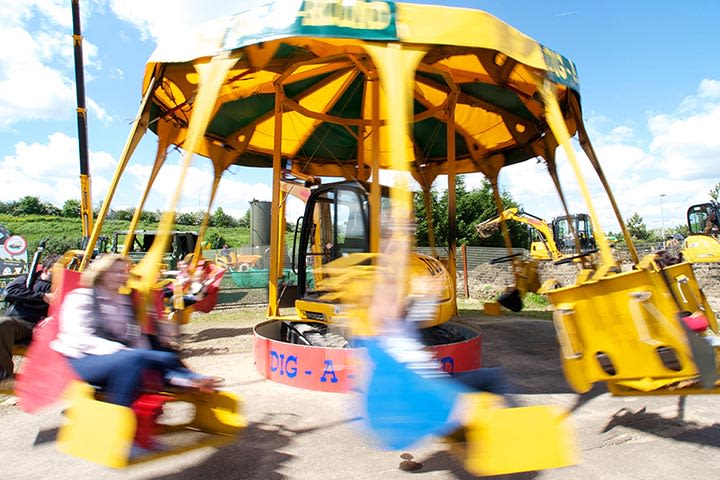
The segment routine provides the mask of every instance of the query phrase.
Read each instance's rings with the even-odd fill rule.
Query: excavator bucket
[[[518,312],[522,310],[523,305],[522,300],[519,289],[513,288],[505,292],[498,298],[498,302],[504,307],[514,312]]]

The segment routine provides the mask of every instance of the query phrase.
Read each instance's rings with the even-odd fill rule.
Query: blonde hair
[[[95,287],[101,280],[105,273],[117,262],[121,262],[129,266],[131,262],[125,257],[119,254],[104,254],[93,261],[86,270],[82,272],[80,279],[80,285],[87,288]]]

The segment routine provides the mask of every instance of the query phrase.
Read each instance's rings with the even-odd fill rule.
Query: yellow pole
[[[235,64],[236,60],[223,53],[211,59],[210,64],[201,64],[196,66],[199,76],[199,87],[188,129],[186,141],[183,146],[184,154],[178,183],[161,219],[158,228],[158,234],[150,249],[133,271],[138,276],[130,286],[142,292],[148,292],[157,281],[162,260],[170,239],[170,235],[175,219],[175,210],[183,189],[183,185],[192,161],[193,154],[199,147],[216,106],[216,102],[222,86],[231,67]]]
[[[279,208],[281,200],[281,187],[282,133],[283,91],[281,85],[276,85],[274,115],[275,122],[274,129],[273,174],[271,210],[271,235],[269,281],[268,300],[268,305],[267,316],[274,317],[279,315],[278,294],[278,271],[280,259],[280,234],[281,236]]]
[[[370,200],[370,222],[371,228],[370,251],[376,254],[379,250],[380,227],[381,197],[381,191],[379,182],[380,130],[380,86],[378,78],[372,78],[370,82],[372,107],[371,126],[372,130],[371,143],[372,154],[371,157],[372,179]]]
[[[573,169],[577,182],[591,218],[596,242],[600,250],[602,265],[605,271],[616,264],[606,236],[603,231],[593,204],[589,189],[585,181],[575,154],[570,143],[570,136],[558,103],[550,84],[538,78],[536,82],[544,101],[547,121],[557,141],[563,148]]]
[[[456,210],[456,156],[455,133],[455,105],[456,93],[449,95],[447,107],[447,146],[448,178],[448,268],[452,286],[453,296],[452,294],[454,314],[457,315],[457,298],[456,269],[456,253],[457,233]]]
[[[372,324],[381,325],[402,317],[408,278],[408,260],[410,253],[412,225],[414,219],[411,194],[409,190],[410,178],[409,166],[411,161],[408,154],[407,142],[410,136],[410,128],[413,85],[416,68],[425,54],[423,50],[404,47],[400,44],[393,43],[385,46],[377,45],[369,45],[365,46],[377,67],[387,103],[389,144],[389,154],[392,161],[391,166],[396,176],[395,186],[391,191],[391,237],[378,262],[380,267],[373,297],[368,316]]]
[[[167,149],[169,145],[169,136],[166,132],[168,124],[161,122],[158,126],[158,144],[155,161],[149,178],[140,200],[137,206],[130,224],[128,228],[129,234],[126,236],[123,247],[123,255],[127,256],[131,249],[134,236],[138,224],[147,198],[161,167],[165,161],[167,154]]]
[[[132,126],[131,133],[127,140],[105,197],[97,217],[93,225],[92,233],[88,241],[79,269],[84,270],[92,256],[93,251],[102,229],[104,221],[117,188],[121,176],[128,163],[131,156],[148,127],[149,109],[149,100],[153,92],[159,76],[155,76],[151,81],[141,103],[138,113]]]

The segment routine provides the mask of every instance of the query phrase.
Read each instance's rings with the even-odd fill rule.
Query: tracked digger
[[[487,237],[499,228],[500,222],[510,220],[525,224],[531,227],[531,235],[530,256],[536,260],[550,260],[557,261],[569,256],[579,253],[586,253],[590,251],[597,251],[590,219],[587,214],[575,214],[568,216],[555,217],[549,224],[541,218],[514,207],[504,210],[496,217],[482,222],[476,225],[476,230],[480,236]],[[576,248],[573,232],[578,232],[580,250]]]
[[[687,209],[687,220],[689,232],[688,237],[684,239],[681,251],[686,261],[692,263],[715,263],[720,262],[720,228],[718,225],[720,217],[720,204],[714,201],[706,203],[693,205]]]

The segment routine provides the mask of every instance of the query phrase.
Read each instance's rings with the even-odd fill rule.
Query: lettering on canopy
[[[394,18],[390,3],[385,1],[363,1],[345,2],[338,0],[305,0],[304,5],[304,12],[301,12],[301,26],[306,27],[342,27],[359,30],[385,30],[394,25]]]
[[[574,91],[579,92],[579,81],[576,68],[573,62],[554,51],[542,45],[542,49],[547,67],[548,75],[549,79],[555,82],[566,86]]]
[[[396,8],[394,2],[385,0],[277,0],[256,6],[232,16],[223,41],[223,49],[234,49],[262,42],[295,36],[305,36],[394,41],[398,41],[395,19]]]

